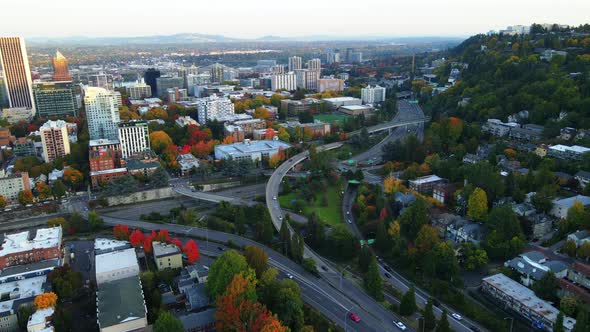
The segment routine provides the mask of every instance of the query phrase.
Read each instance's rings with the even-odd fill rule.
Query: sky
[[[230,37],[255,38],[269,35],[287,37],[326,35],[335,36],[381,36],[400,37],[431,36],[453,36],[462,37],[504,28],[509,25],[539,23],[555,23],[577,25],[590,22],[590,0],[473,0],[290,0],[286,1],[266,0],[94,0],[0,0],[0,35],[11,35],[29,37],[52,37],[85,36],[89,37],[166,35],[180,33],[218,34]]]

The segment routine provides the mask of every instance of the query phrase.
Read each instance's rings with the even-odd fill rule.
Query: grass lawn
[[[335,122],[340,123],[341,123],[349,116],[345,114],[331,113],[326,113],[322,114],[314,114],[314,118],[323,122],[330,123],[330,124]]]
[[[310,204],[306,204],[302,214],[308,215],[314,212],[318,216],[320,220],[329,225],[334,225],[342,223],[341,206],[341,199],[338,187],[332,186],[334,187],[328,187],[325,193],[327,200],[327,206],[321,206],[321,198],[324,193],[317,194],[315,200]],[[298,195],[296,192],[292,192],[287,195],[281,195],[278,199],[281,206],[288,209],[292,209],[292,204],[294,200],[298,199]]]

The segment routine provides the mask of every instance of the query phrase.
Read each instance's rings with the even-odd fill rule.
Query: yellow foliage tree
[[[477,187],[470,196],[468,202],[467,215],[475,220],[479,221],[483,219],[487,214],[488,209],[487,196],[486,192],[482,188]]]
[[[44,293],[37,296],[34,300],[34,304],[37,310],[55,307],[57,300],[57,296],[54,292],[50,292],[48,293]]]
[[[401,191],[402,191],[403,187],[401,180],[398,180],[393,177],[388,177],[384,179],[384,188],[386,193],[391,194]]]
[[[389,235],[393,240],[397,240],[399,238],[400,234],[400,224],[398,220],[396,220],[391,223],[390,224],[387,231]]]

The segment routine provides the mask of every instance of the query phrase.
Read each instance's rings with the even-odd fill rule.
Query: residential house
[[[152,245],[153,254],[157,269],[159,270],[168,269],[182,268],[183,265],[182,260],[182,253],[178,246],[173,244],[169,244],[158,242],[153,242]]]
[[[446,183],[441,183],[443,184],[438,184],[434,186],[433,187],[433,198],[444,204],[450,204],[452,201],[456,190],[456,186],[452,184]]]
[[[586,188],[590,182],[590,172],[586,171],[578,171],[574,176],[574,178],[578,181],[580,188]]]
[[[540,239],[550,232],[552,228],[554,219],[547,215],[543,213],[535,213],[528,216],[527,218],[532,228],[532,234],[534,239]]]
[[[485,229],[481,223],[476,223],[463,218],[458,219],[453,223],[448,225],[446,229],[445,239],[450,240],[457,246],[463,243],[469,242],[477,245],[484,240],[485,234],[486,233]]]
[[[574,262],[568,272],[567,278],[576,284],[586,288],[587,291],[590,290],[590,265],[585,264],[577,262]]]
[[[537,146],[534,152],[537,156],[541,157],[545,157],[547,155],[549,148],[550,147],[546,144],[541,144]]]
[[[215,313],[217,309],[212,308],[201,312],[192,313],[178,317],[180,320],[186,332],[211,332],[215,331]]]
[[[568,141],[575,137],[577,133],[577,130],[574,128],[570,127],[560,128],[560,133],[559,137],[560,139]]]
[[[206,284],[196,284],[190,288],[185,291],[186,301],[186,307],[188,311],[199,310],[210,305],[211,303],[211,298],[207,295]]]
[[[560,186],[565,186],[571,182],[574,178],[569,174],[562,172],[554,172],[554,174],[558,180]]]
[[[586,242],[590,242],[590,232],[586,230],[579,230],[573,233],[572,233],[567,236],[567,240],[575,242],[576,246],[578,247],[584,243]]]
[[[547,261],[546,257],[541,253],[536,251],[530,251],[522,254],[504,263],[505,267],[510,268],[519,274],[521,283],[528,287],[532,286],[537,281],[541,279],[547,272],[552,271],[558,279],[567,276],[567,265],[560,261]]]
[[[583,155],[590,152],[590,148],[582,146],[575,145],[571,146],[561,145],[556,145],[549,147],[547,155],[560,159],[571,160],[582,160]]]
[[[518,127],[511,128],[509,135],[510,138],[514,139],[530,141],[536,141],[541,139],[544,128],[545,127],[533,124],[525,124],[522,128]]]
[[[505,123],[498,119],[488,119],[486,123],[482,127],[482,132],[487,132],[495,136],[502,137],[507,136],[512,128],[518,128],[520,124],[513,122],[509,122]]]
[[[512,209],[515,214],[525,217],[533,214],[537,212],[534,206],[530,203],[524,202],[525,203],[516,204],[512,205]]]
[[[177,161],[180,167],[182,177],[183,176],[187,175],[192,171],[190,170],[197,169],[199,166],[199,162],[197,158],[193,155],[190,153],[185,153],[187,154],[182,154],[177,157]]]
[[[434,186],[440,184],[444,183],[446,180],[435,175],[427,175],[429,176],[424,176],[413,180],[409,180],[409,186],[411,190],[414,190],[420,193],[425,193],[432,192]]]
[[[569,208],[573,206],[574,202],[580,202],[584,206],[590,205],[590,197],[581,195],[577,195],[577,196],[566,198],[561,199],[557,198],[553,200],[553,208],[549,213],[557,218],[566,219]]]

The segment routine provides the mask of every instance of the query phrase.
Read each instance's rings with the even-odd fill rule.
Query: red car
[[[360,322],[361,319],[355,314],[353,313],[349,313],[348,317],[353,321],[357,323]]]

